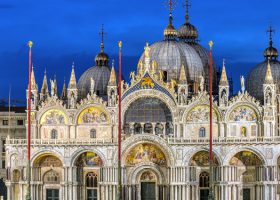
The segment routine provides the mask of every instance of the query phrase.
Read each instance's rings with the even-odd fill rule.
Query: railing
[[[234,137],[224,137],[214,138],[213,140],[213,144],[246,144],[251,143],[249,144],[258,143],[280,143],[280,137],[278,136],[274,136],[276,137],[256,137],[254,138],[238,137],[232,138]],[[209,139],[205,138],[204,139],[200,138],[193,139],[189,138],[169,138],[167,139],[169,144],[209,144]]]
[[[31,141],[31,145],[117,145],[117,139],[107,138],[109,139],[32,139]],[[225,144],[258,144],[275,143],[279,143],[280,145],[280,139],[279,135],[274,137],[265,137],[247,138],[243,137],[237,138],[223,137],[215,138],[213,139],[213,143],[214,145]],[[174,144],[186,144],[190,145],[205,144],[209,144],[209,139],[207,138],[170,138],[172,137],[164,138],[160,137],[162,139],[166,140],[167,143],[171,145]],[[27,139],[7,139],[6,141],[6,145],[27,145]],[[142,136],[140,135],[136,135],[134,136],[130,136],[133,137]],[[157,136],[153,135],[155,137],[159,137]]]
[[[117,140],[116,139],[112,139],[108,138],[110,139],[32,139],[31,141],[31,145],[94,145],[92,144],[99,145],[112,145],[117,144]],[[27,139],[7,139],[6,141],[6,145],[27,145]]]

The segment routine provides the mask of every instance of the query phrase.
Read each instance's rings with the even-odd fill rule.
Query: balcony
[[[75,146],[79,145],[92,146],[92,145],[99,146],[113,146],[117,145],[117,139],[107,138],[104,139],[99,138],[95,139],[31,139],[31,145],[38,146],[44,146],[66,145]],[[278,136],[276,137],[258,137],[254,138],[238,137],[233,138],[229,137],[221,137],[213,139],[213,145],[221,145],[228,144],[226,145],[235,144],[242,144],[240,145],[249,144],[280,144],[280,137]],[[145,136],[150,135],[153,137],[158,137],[164,140],[171,145],[209,145],[209,138],[179,138],[165,137],[167,138],[157,136],[152,134],[137,134],[139,135],[134,135],[126,138],[137,137]],[[19,146],[23,146],[27,145],[27,139],[6,139],[6,145]],[[123,141],[125,138],[123,136]]]

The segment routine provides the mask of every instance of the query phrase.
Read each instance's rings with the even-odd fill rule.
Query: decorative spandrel
[[[81,154],[77,160],[76,162],[76,166],[83,167],[91,167],[102,166],[103,164],[102,160],[96,153],[92,152],[86,152],[82,154]]]
[[[204,166],[209,166],[209,152],[205,151],[201,151],[197,153],[192,157],[190,165],[193,166],[199,166],[203,167]],[[217,159],[215,155],[213,155],[213,164],[216,166],[220,165],[219,164]]]
[[[230,113],[229,120],[230,121],[240,122],[244,121],[249,122],[256,122],[257,120],[257,116],[255,111],[251,108],[247,106],[240,106],[236,108]]]
[[[239,166],[258,166],[262,165],[262,162],[257,155],[251,152],[247,151],[243,151],[238,153],[230,160],[230,165]]]
[[[40,123],[40,124],[55,125],[61,125],[68,124],[68,118],[64,112],[60,110],[56,109],[51,109],[47,111],[46,111],[41,118]]]
[[[210,118],[209,116],[210,110],[209,106],[205,105],[199,105],[201,106],[197,106],[190,111],[187,116],[187,122],[208,122]],[[213,121],[216,122],[218,121],[217,113],[213,110]]]
[[[136,146],[132,149],[130,151],[126,158],[126,165],[131,166],[136,165],[142,162],[152,162],[158,165],[166,165],[166,159],[164,154],[159,148],[154,145],[146,143],[144,143]]]
[[[79,115],[78,120],[78,124],[98,123],[107,123],[108,121],[108,117],[106,113],[101,109],[97,107],[91,107],[84,109]]]

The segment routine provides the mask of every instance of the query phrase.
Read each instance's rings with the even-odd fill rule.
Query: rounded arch
[[[122,163],[126,163],[126,160],[127,156],[132,149],[138,145],[141,144],[145,143],[153,145],[160,149],[164,155],[166,160],[166,166],[173,166],[175,162],[175,155],[172,151],[172,150],[169,146],[166,141],[161,138],[158,137],[153,135],[134,135],[129,138],[123,143],[122,150]],[[114,159],[115,164],[117,164],[117,152],[115,152]]]
[[[209,153],[209,148],[201,148],[193,147],[191,150],[186,153],[183,159],[183,164],[184,162],[185,166],[190,166],[191,160],[192,162],[192,158],[198,153],[201,152],[205,152]],[[216,149],[213,149],[213,154],[217,160],[218,164],[221,166],[223,162],[222,161],[221,155],[220,155]]]
[[[200,109],[204,112],[206,112],[205,114],[209,113],[210,107],[207,103],[199,103],[195,104],[187,108],[184,112],[182,116],[181,121],[185,123],[188,123],[188,116],[192,114],[192,112],[196,110],[196,109]],[[212,113],[216,115],[216,120],[217,122],[222,120],[222,116],[217,106],[213,105],[213,110],[214,112]],[[209,120],[208,116],[210,115],[208,114],[207,116],[205,115],[206,118],[205,119],[203,122],[207,122]],[[207,107],[207,110],[203,109],[206,107]],[[200,119],[202,119],[201,116]]]
[[[146,163],[142,163],[144,164],[140,164],[134,167],[128,175],[128,183],[134,185],[139,184],[140,180],[140,176],[144,173],[148,171],[152,171],[156,176],[157,182],[159,184],[163,184],[166,182],[166,178],[165,178],[164,174],[156,165],[152,164],[147,165]]]
[[[37,161],[46,156],[53,156],[59,159],[62,164],[63,167],[65,165],[63,161],[64,161],[64,159],[63,155],[62,155],[58,152],[51,150],[42,150],[37,152],[35,153],[37,154],[32,155],[31,160],[31,166],[35,166],[34,165],[36,162]]]
[[[252,153],[256,155],[261,161],[263,165],[267,165],[267,159],[266,161],[264,154],[263,156],[262,152],[255,148],[251,147],[235,147],[235,148],[231,150],[229,154],[227,154],[223,162],[223,165],[227,166],[230,165],[230,162],[233,157],[237,154],[243,151],[247,151]]]
[[[71,157],[70,166],[74,167],[76,162],[82,154],[89,152],[94,153],[98,156],[99,156],[102,162],[102,166],[106,166],[107,165],[105,155],[104,157],[104,153],[103,155],[102,152],[95,148],[94,149],[92,148],[86,148],[84,149],[79,149],[72,153],[73,156]]]
[[[257,120],[256,120],[257,122],[260,121],[261,117],[261,114],[256,106],[252,104],[244,102],[239,102],[241,103],[237,103],[230,107],[232,108],[228,109],[225,115],[225,121],[229,122],[230,120],[231,122],[230,117],[230,116],[234,110],[239,108],[240,107],[247,107],[254,111],[254,112],[256,116]]]
[[[74,122],[78,124],[91,123],[107,123],[111,124],[112,123],[111,119],[112,120],[110,113],[104,105],[92,104],[89,105],[87,104],[78,109],[74,117]]]
[[[60,106],[53,106],[44,109],[40,111],[39,116],[38,114],[37,119],[40,125],[41,124],[48,125],[48,124],[53,125],[61,125],[68,124],[69,122],[69,117],[68,113],[66,109]]]
[[[165,94],[157,90],[151,89],[146,89],[144,90],[140,90],[132,93],[125,97],[122,101],[122,112],[121,114],[122,118],[122,122],[124,122],[124,117],[130,105],[137,100],[141,98],[154,98],[158,99],[164,103],[168,108],[170,111],[172,116],[172,120],[174,121],[176,117],[176,113],[177,109],[175,101]]]

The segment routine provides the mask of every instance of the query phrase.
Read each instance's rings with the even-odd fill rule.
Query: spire
[[[104,35],[106,35],[106,33],[104,31],[104,25],[102,24],[101,30],[99,34],[101,38],[101,40],[100,49],[103,54],[104,51]]]
[[[173,25],[172,20],[173,22],[173,17],[172,13],[174,8],[174,4],[173,0],[168,0],[169,14],[169,23],[167,27],[164,31],[164,34],[165,40],[175,40],[177,36],[177,32]]]
[[[76,84],[76,80],[74,66],[75,68],[74,63],[73,61],[71,74],[68,86],[68,89],[76,89],[77,88]]]
[[[225,63],[225,59],[223,59],[223,66],[221,75],[220,80],[220,81],[219,85],[228,86],[229,85],[227,76],[226,71]]]
[[[58,95],[58,90],[57,86],[56,73],[54,76],[54,83],[55,89],[54,87],[55,91],[55,94]]]
[[[108,85],[112,86],[113,85],[117,85],[116,80],[116,75],[114,67],[114,59],[112,62],[112,67],[110,75],[110,77]]]
[[[273,84],[273,78],[271,70],[270,60],[268,60],[267,68],[266,73],[265,80],[265,84]]]
[[[186,16],[185,14],[186,23],[189,23],[189,9],[191,6],[189,2],[189,0],[186,0],[186,5],[185,3],[186,11]]]
[[[180,69],[179,82],[181,84],[186,84],[187,83],[187,79],[185,70],[185,66],[183,64]]]
[[[31,90],[37,90],[38,89],[35,78],[34,71],[34,67],[32,63],[31,79]]]
[[[45,69],[43,81],[41,91],[41,93],[45,95],[48,94],[49,90],[48,92],[48,87],[47,78],[46,69]]]
[[[61,96],[62,99],[67,99],[67,92],[66,81],[64,77],[64,82],[62,91]]]
[[[97,54],[95,58],[96,66],[110,66],[108,65],[109,63],[109,57],[104,51],[104,36],[106,33],[104,31],[104,26],[102,23],[102,27],[100,32],[99,33],[100,37],[101,35],[100,53],[98,54]]]
[[[278,55],[278,51],[277,49],[273,47],[273,33],[275,33],[275,31],[272,27],[271,25],[267,31],[268,34],[269,32],[269,46],[264,52],[264,56],[266,57],[267,61],[268,59],[273,60],[277,60]]]

